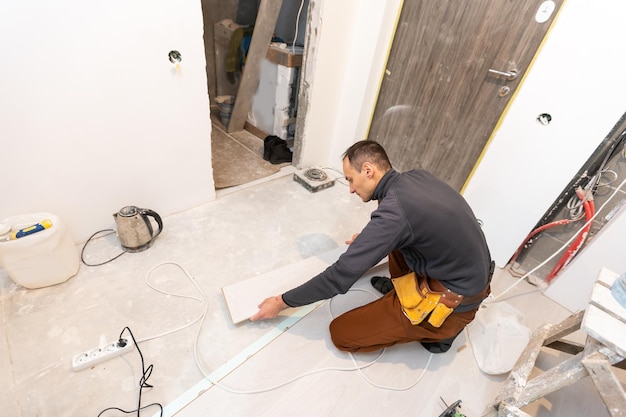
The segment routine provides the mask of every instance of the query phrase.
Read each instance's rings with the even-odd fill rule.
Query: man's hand
[[[250,317],[250,321],[255,321],[265,319],[275,318],[280,312],[282,310],[289,306],[283,301],[281,294],[277,296],[267,298],[258,306],[259,310],[254,316]]]
[[[345,243],[349,245],[353,243],[353,242],[357,237],[359,234],[360,233],[355,233],[357,234],[354,234],[350,240],[345,241]]]

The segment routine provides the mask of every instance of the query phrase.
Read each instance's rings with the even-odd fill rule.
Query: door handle
[[[513,68],[507,72],[495,70],[493,69],[488,69],[489,73],[500,76],[504,76],[508,80],[513,80],[517,78],[518,74],[518,73],[517,69]]]

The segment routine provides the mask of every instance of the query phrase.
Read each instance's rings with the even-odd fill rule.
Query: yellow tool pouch
[[[454,309],[447,306],[441,303],[439,303],[432,312],[428,320],[429,323],[434,327],[440,327],[448,316],[452,313]]]
[[[440,327],[454,309],[442,303],[442,293],[438,293],[430,290],[427,282],[427,278],[422,276],[418,278],[414,272],[399,277],[391,279],[398,297],[402,306],[403,312],[413,325],[419,324],[430,314],[428,321],[433,327]]]

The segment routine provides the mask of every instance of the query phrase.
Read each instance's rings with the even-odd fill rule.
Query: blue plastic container
[[[611,290],[613,296],[622,306],[626,308],[626,272],[617,278],[612,285]]]

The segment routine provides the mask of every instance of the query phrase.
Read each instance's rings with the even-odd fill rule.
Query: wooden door
[[[395,168],[401,171],[418,168],[429,170],[459,191],[468,177],[507,104],[529,66],[563,0],[550,1],[488,0],[405,0],[381,87],[368,138],[380,142],[386,149]],[[552,5],[555,10],[549,14]]]

